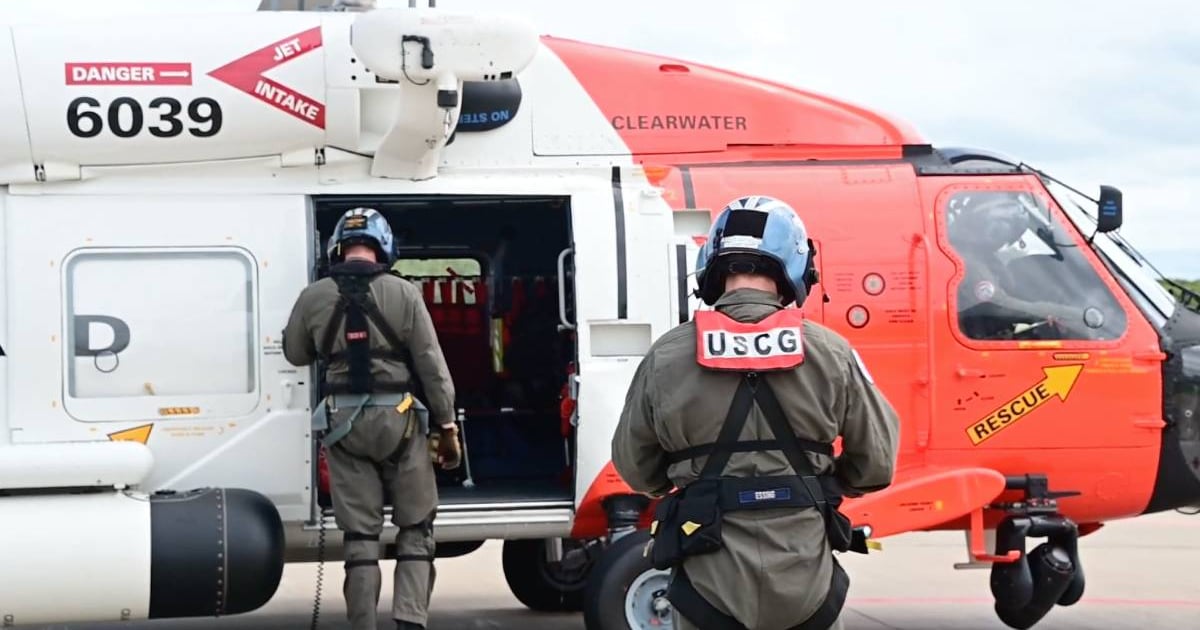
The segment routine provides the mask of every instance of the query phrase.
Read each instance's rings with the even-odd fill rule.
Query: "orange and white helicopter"
[[[992,564],[1005,623],[1028,628],[1053,606],[1078,601],[1085,585],[1076,540],[1108,522],[1200,502],[1200,297],[1163,289],[1145,261],[1114,231],[1123,223],[1120,192],[1104,187],[1096,202],[1038,170],[991,153],[937,146],[900,120],[831,97],[684,61],[547,36],[512,16],[401,8],[364,11],[270,11],[10,23],[0,30],[0,553],[0,619],[4,627],[53,622],[229,615],[256,609],[274,595],[285,563],[340,558],[322,454],[308,428],[318,383],[281,356],[280,333],[299,290],[324,272],[323,244],[341,211],[366,204],[384,212],[402,241],[398,271],[422,287],[455,381],[467,465],[440,477],[439,556],[467,554],[488,539],[504,539],[504,572],[516,596],[530,608],[584,610],[589,627],[609,629],[670,622],[664,606],[649,606],[666,578],[639,556],[651,507],[611,469],[608,447],[630,377],[650,343],[698,309],[692,276],[697,249],[716,211],[741,194],[770,194],[792,203],[815,235],[820,294],[803,311],[850,338],[902,418],[900,468],[890,489],[845,503],[844,512],[876,538],[920,530],[963,530],[972,559]],[[991,227],[970,221],[999,198],[1012,234],[989,246]],[[1026,554],[1026,537],[1046,540]]]

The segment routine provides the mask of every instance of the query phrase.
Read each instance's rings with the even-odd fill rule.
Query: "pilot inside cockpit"
[[[1100,310],[1080,306],[1070,263],[1065,266],[1061,248],[1067,244],[1055,242],[1055,231],[1048,212],[1038,207],[1028,193],[1003,191],[973,191],[954,195],[948,206],[948,231],[951,244],[965,265],[965,275],[959,284],[957,296],[960,328],[969,338],[983,340],[1026,339],[1092,339],[1103,318]]]

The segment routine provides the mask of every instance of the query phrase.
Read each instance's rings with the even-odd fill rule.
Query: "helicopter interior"
[[[573,498],[573,435],[565,389],[575,356],[573,332],[560,329],[560,303],[565,298],[567,317],[574,319],[570,264],[562,268],[566,275],[560,287],[560,254],[570,246],[569,199],[557,198],[437,196],[325,197],[315,200],[319,244],[317,277],[326,276],[328,264],[324,246],[342,212],[360,205],[377,209],[389,220],[400,251],[392,270],[420,288],[437,333],[456,391],[456,406],[464,448],[463,465],[452,471],[437,470],[441,504],[480,503],[511,504]],[[331,506],[324,469],[317,498],[322,506]]]

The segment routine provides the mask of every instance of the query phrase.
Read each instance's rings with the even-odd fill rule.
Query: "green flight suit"
[[[343,589],[353,630],[374,630],[381,580],[378,537],[382,531],[384,492],[393,500],[392,522],[397,526],[392,618],[425,626],[435,576],[432,525],[438,502],[436,479],[426,437],[417,427],[415,406],[402,413],[390,406],[363,407],[349,434],[327,450],[335,517],[345,541],[346,578]],[[403,279],[383,272],[370,281],[370,291],[382,315],[411,353],[413,366],[392,358],[373,356],[370,360],[375,387],[382,391],[408,389],[415,369],[427,398],[431,427],[454,422],[454,387],[430,316],[417,287]],[[295,303],[283,336],[285,359],[297,366],[309,365],[319,357],[317,348],[334,316],[340,293],[334,279],[324,278],[306,287]],[[329,429],[342,425],[355,411],[356,405],[339,405],[335,395],[330,398]],[[328,384],[348,384],[349,370],[346,361],[332,361],[327,372]],[[388,348],[386,336],[372,322],[369,337],[371,350]],[[345,334],[335,335],[332,353],[346,348]]]
[[[833,558],[821,514],[813,509],[778,508],[726,513],[723,522],[725,548],[714,553],[686,558],[683,566],[698,593],[720,611],[735,618],[748,629],[785,629],[806,621],[822,603],[830,585]],[[696,480],[708,457],[704,456],[669,464],[666,453],[715,441],[743,374],[708,370],[696,363],[696,323],[687,321],[655,341],[636,371],[612,443],[612,460],[617,471],[635,491],[658,496]],[[847,495],[883,490],[892,481],[897,458],[899,420],[894,409],[876,387],[847,341],[835,332],[815,322],[805,321],[803,329],[804,364],[791,370],[759,374],[771,386],[798,437],[829,443],[841,434],[844,450],[835,460],[822,454],[806,453],[817,475],[833,471]],[[783,307],[774,294],[752,289],[740,289],[723,294],[714,307],[739,322],[757,322]],[[738,477],[794,474],[781,451],[734,452],[723,474]],[[739,440],[770,440],[774,438],[762,413],[754,405]],[[696,627],[675,612],[676,630]],[[831,628],[841,628],[840,618]]]

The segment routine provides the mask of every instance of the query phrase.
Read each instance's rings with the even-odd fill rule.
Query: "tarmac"
[[[1080,541],[1081,558],[1087,581],[1083,599],[1072,607],[1055,607],[1034,629],[1040,630],[1200,628],[1200,517],[1171,512],[1111,523]],[[987,569],[955,570],[953,564],[967,561],[966,538],[962,532],[909,533],[881,540],[884,550],[867,555],[843,554],[840,558],[853,580],[843,619],[845,630],[980,630],[1008,628],[993,614]],[[544,614],[527,610],[510,594],[501,570],[500,541],[490,541],[477,551],[463,557],[437,560],[438,579],[432,603],[429,630],[583,630],[582,614]],[[214,619],[170,620],[126,623],[41,625],[40,630],[199,630],[303,630],[311,628],[317,564],[288,565],[276,596],[261,609],[244,615]],[[348,629],[341,594],[342,570],[340,561],[325,563],[319,628],[329,630]],[[390,569],[385,569],[379,630],[393,630],[387,614],[391,588]]]

